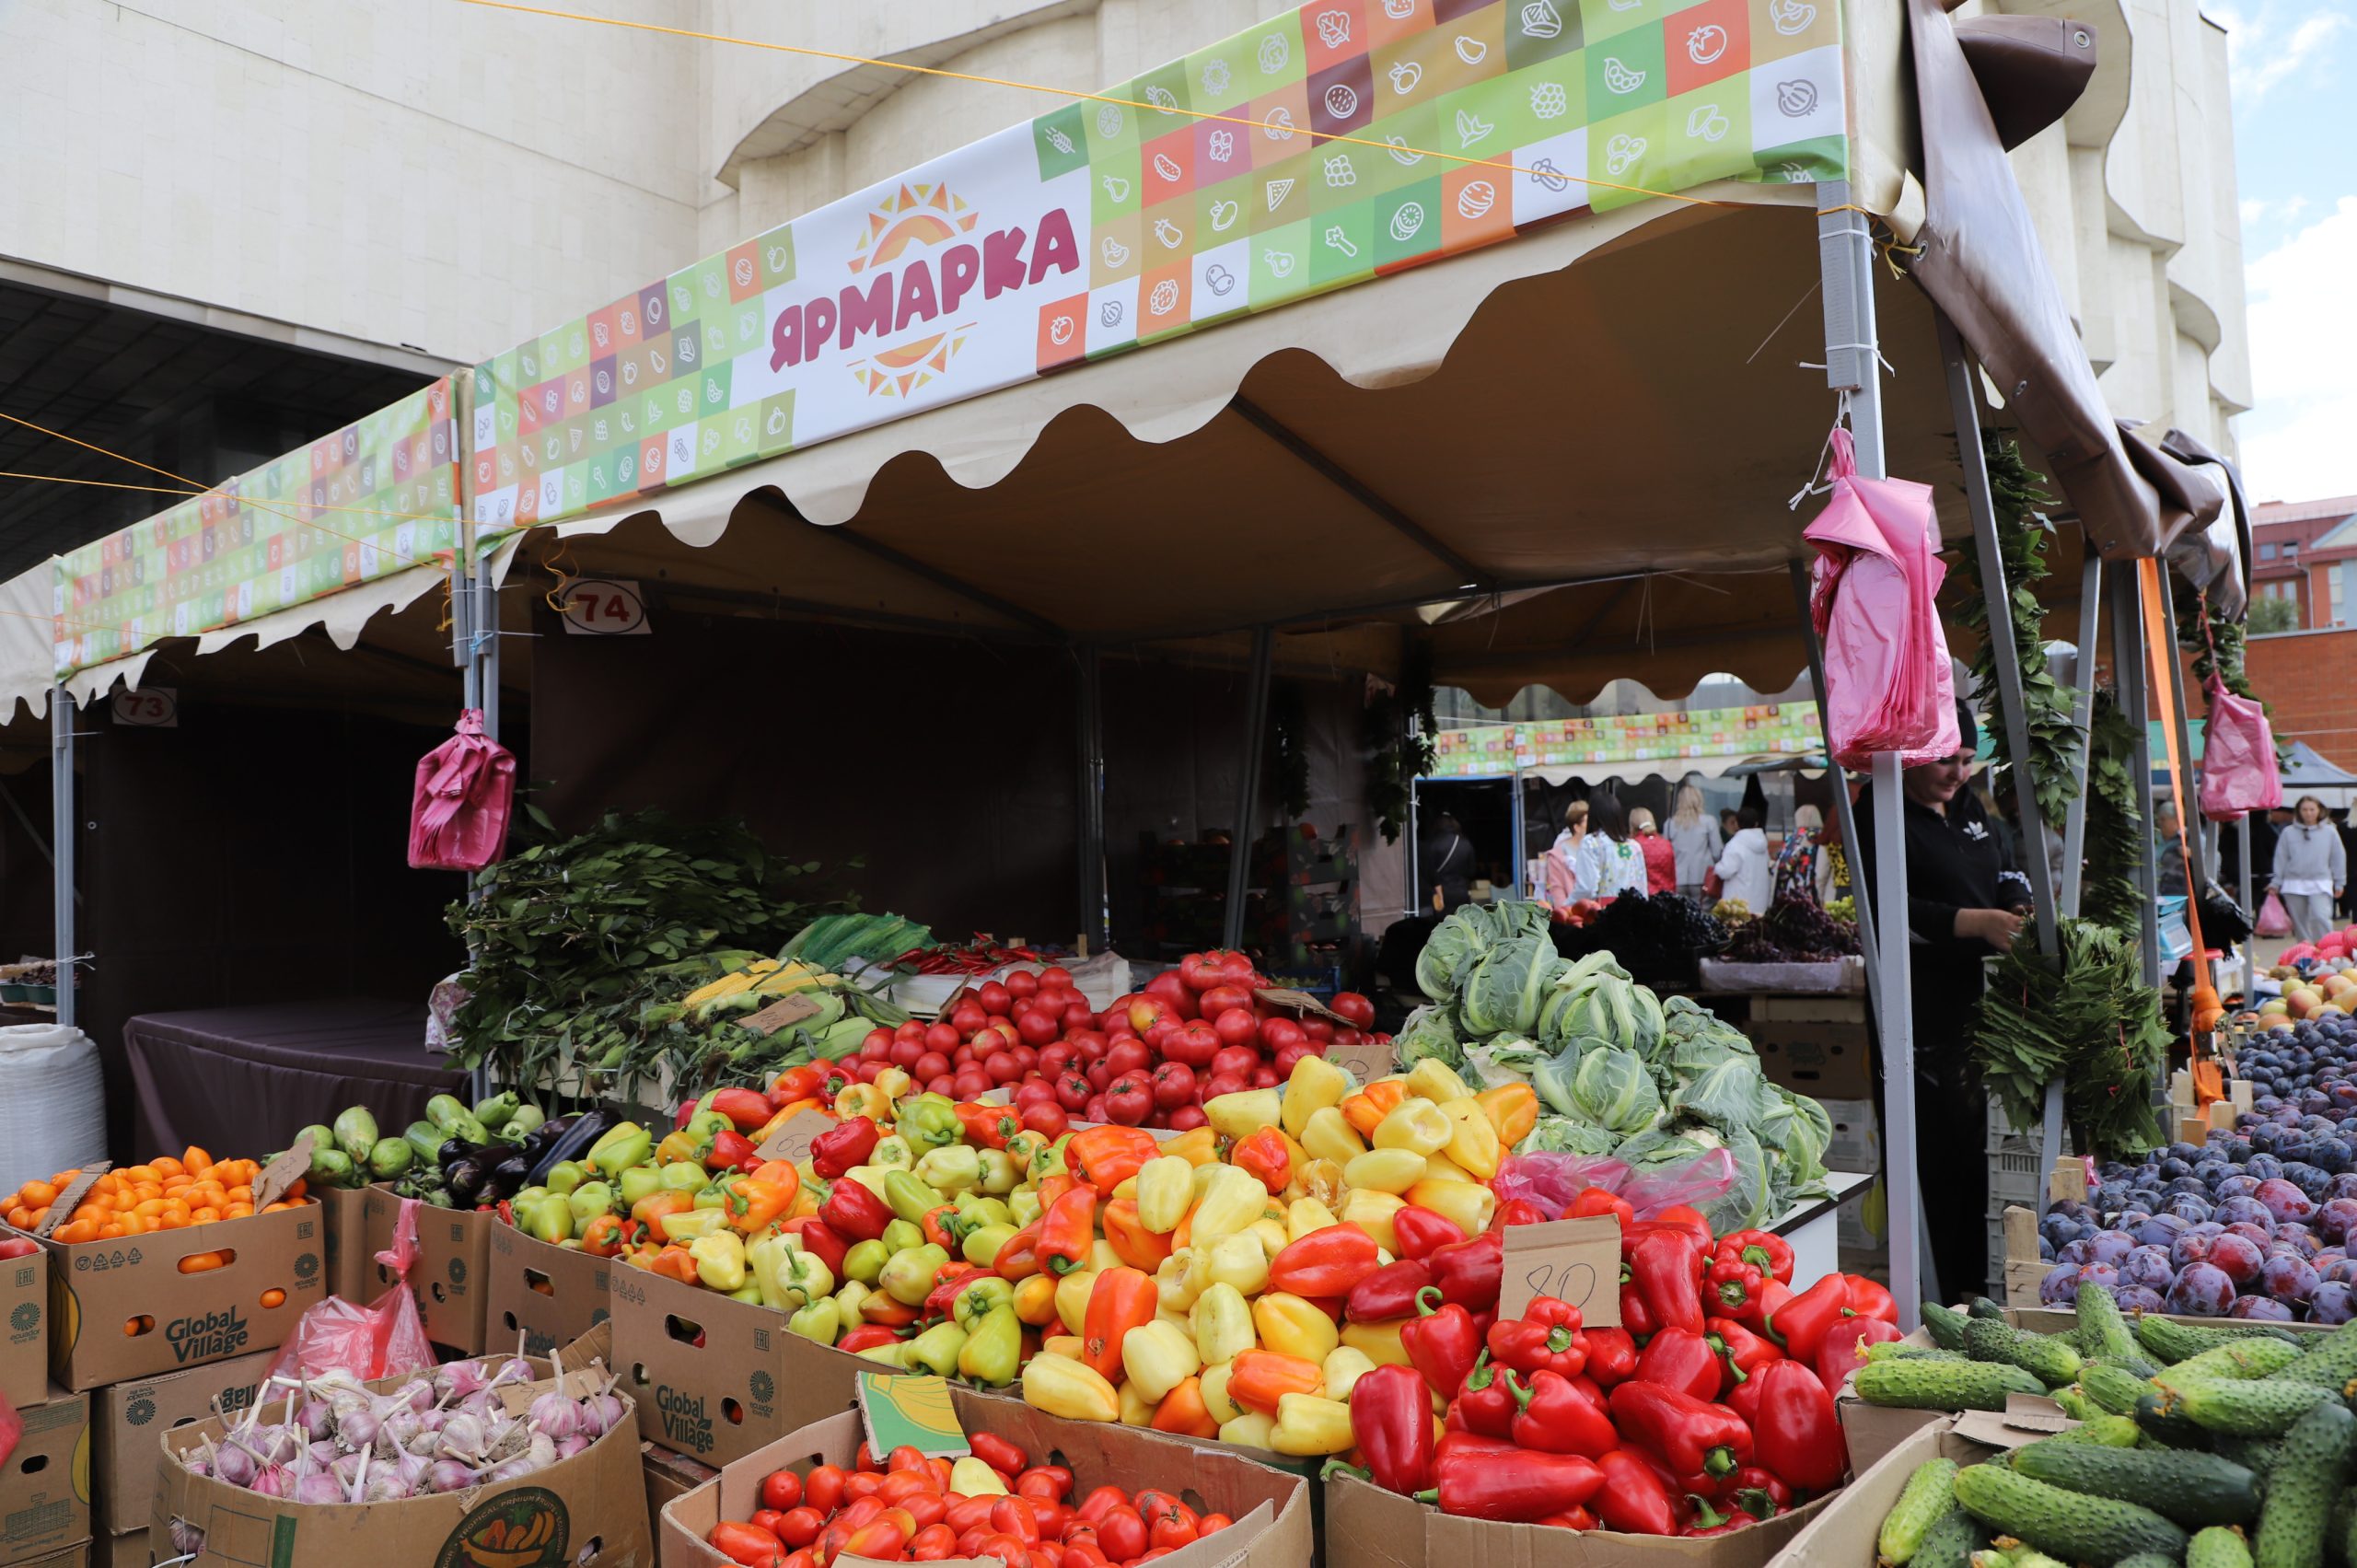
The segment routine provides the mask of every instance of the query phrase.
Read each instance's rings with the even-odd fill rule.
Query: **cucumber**
[[[2111,1568],[2177,1568],[2177,1560],[2155,1553],[2136,1553],[2121,1560]]]
[[[1968,1304],[1967,1316],[1970,1318],[2006,1322],[2005,1309],[1999,1304],[1983,1295],[1975,1297]]]
[[[2212,1446],[2212,1433],[2167,1402],[2162,1389],[2153,1386],[2140,1399],[2134,1414],[2141,1430],[2151,1439],[2168,1447],[2179,1449],[2206,1449]]]
[[[2312,1340],[2310,1346],[2281,1371],[2280,1376],[2291,1380],[2329,1388],[2340,1392],[2357,1376],[2357,1320]]]
[[[2044,1395],[2047,1386],[2029,1372],[2009,1364],[1910,1360],[1869,1363],[1856,1372],[1852,1385],[1861,1399],[1880,1406],[1943,1411],[1980,1410],[2002,1411],[2010,1393]]]
[[[2149,1379],[2137,1376],[2125,1368],[2103,1362],[2090,1362],[2081,1369],[2078,1387],[2096,1404],[2112,1414],[2133,1414],[2139,1400],[2151,1391],[2153,1387]]]
[[[2282,1445],[2280,1440],[2237,1437],[2221,1434],[2213,1443],[2213,1450],[2223,1457],[2251,1470],[2263,1478],[2270,1471],[2279,1458]]]
[[[2108,1414],[2074,1384],[2052,1390],[2052,1397],[2058,1406],[2065,1415],[2083,1423]]]
[[[2096,1284],[2082,1283],[2077,1286],[2074,1301],[2083,1349],[2087,1354],[2123,1361],[2143,1359],[2142,1352],[2111,1294]]]
[[[1951,1459],[1935,1458],[1923,1462],[1910,1476],[1899,1499],[1883,1523],[1877,1539],[1879,1562],[1888,1565],[1907,1564],[1916,1554],[1927,1531],[1944,1516],[1957,1509],[1952,1484],[1959,1467]]]
[[[2285,1434],[2308,1410],[2335,1397],[2332,1389],[2276,1377],[2246,1382],[2214,1378],[2178,1378],[2172,1373],[2165,1373],[2157,1385],[2164,1392],[2164,1405],[2204,1429],[2245,1436],[2271,1437]]]
[[[2252,1568],[2252,1556],[2241,1531],[2223,1527],[2211,1527],[2195,1533],[2188,1550],[2185,1568]]]
[[[2013,1554],[1992,1547],[1973,1552],[1970,1559],[1970,1568],[2013,1568]]]
[[[2130,1503],[2080,1494],[1988,1463],[1964,1469],[1957,1476],[1954,1488],[1962,1505],[2000,1535],[2010,1535],[2072,1562],[2112,1563],[2138,1552],[2160,1552],[2174,1560],[2181,1558],[2189,1538],[2177,1525],[2149,1509]]]
[[[2175,1377],[2207,1377],[2250,1380],[2277,1376],[2291,1376],[2290,1367],[2306,1359],[2297,1346],[2271,1339],[2246,1339],[2201,1352],[2168,1368],[2168,1376]]]
[[[2248,1469],[2211,1454],[2110,1448],[2088,1443],[2061,1444],[2051,1439],[2026,1445],[2014,1455],[2013,1467],[2017,1473],[2081,1493],[2141,1504],[2179,1523],[2190,1526],[2243,1523],[2258,1516],[2259,1499],[2258,1478]]]
[[[2138,1319],[2134,1332],[2140,1343],[2165,1365],[2172,1365],[2226,1342],[2247,1338],[2273,1338],[2294,1343],[2301,1342],[2291,1331],[2266,1324],[2257,1323],[2193,1325],[2179,1323],[2159,1316],[2146,1315]]]
[[[2058,1336],[2042,1336],[2023,1331],[1998,1320],[1977,1317],[1968,1321],[1966,1331],[1966,1353],[1976,1362],[2011,1364],[2037,1376],[2046,1388],[2075,1381],[2084,1364],[2081,1356]]]
[[[2328,1400],[2304,1413],[2287,1433],[2282,1454],[2270,1476],[2253,1554],[2255,1568],[2314,1568],[2322,1562],[2328,1518],[2348,1469],[2352,1444],[2357,1442],[2357,1415],[2337,1400]]]
[[[2118,1449],[2136,1449],[2142,1433],[2131,1416],[2098,1413],[2076,1426],[2040,1441],[2094,1446]]]
[[[1950,1507],[1927,1528],[1913,1556],[1910,1568],[1968,1568],[1987,1539],[1978,1520],[1961,1507]]]
[[[2340,1494],[2333,1507],[2327,1537],[2327,1555],[2328,1560],[2340,1565],[2350,1562],[2349,1551],[2352,1545],[2357,1545],[2357,1490],[2344,1490]]]
[[[1956,1308],[1927,1301],[1922,1304],[1922,1324],[1938,1347],[1948,1351],[1960,1351],[1964,1348],[1963,1336],[1966,1315]]]
[[[1951,1350],[1929,1346],[1907,1344],[1903,1342],[1890,1341],[1866,1347],[1864,1353],[1869,1361],[1924,1360],[1963,1362],[1971,1359],[1960,1350]]]

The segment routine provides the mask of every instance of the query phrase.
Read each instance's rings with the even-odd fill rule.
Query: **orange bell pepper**
[[[610,1258],[621,1251],[623,1244],[622,1222],[619,1217],[604,1214],[593,1219],[586,1228],[582,1239],[582,1250],[593,1256]]]
[[[1149,1232],[1140,1219],[1137,1202],[1133,1199],[1116,1199],[1106,1204],[1099,1218],[1107,1243],[1124,1264],[1151,1272],[1174,1250],[1173,1237]]]
[[[1363,1138],[1371,1139],[1376,1129],[1388,1113],[1407,1096],[1404,1079],[1383,1079],[1371,1084],[1364,1089],[1345,1098],[1340,1104],[1345,1120]]]
[[[1538,1114],[1538,1098],[1530,1084],[1516,1082],[1499,1086],[1477,1094],[1473,1098],[1496,1129],[1500,1144],[1510,1147],[1532,1132]]]
[[[649,1271],[661,1276],[689,1284],[697,1283],[697,1263],[683,1246],[667,1246],[647,1262]]]
[[[1010,1281],[1019,1282],[1040,1273],[1043,1266],[1039,1255],[1041,1221],[1035,1221],[1032,1225],[1023,1227],[1003,1243],[993,1261],[993,1272]]]
[[[946,1220],[957,1213],[955,1204],[944,1203],[928,1210],[920,1217],[919,1224],[926,1242],[939,1245],[954,1255],[959,1251],[959,1244],[947,1228]]]
[[[731,1186],[726,1203],[733,1229],[749,1237],[759,1233],[785,1217],[800,1191],[800,1178],[792,1163],[771,1159]]]
[[[1318,1364],[1300,1357],[1258,1349],[1243,1352],[1234,1358],[1226,1393],[1236,1404],[1273,1416],[1278,1413],[1280,1398],[1287,1393],[1316,1394],[1323,1386],[1322,1373]]]
[[[827,1077],[830,1064],[810,1063],[785,1070],[771,1085],[769,1093],[773,1105],[783,1106],[818,1096]]]
[[[980,1148],[1004,1149],[1013,1131],[1020,1129],[1019,1119],[1016,1119],[1013,1126],[1009,1127],[1010,1111],[1008,1107],[960,1101],[954,1108],[969,1142]]]
[[[1065,1165],[1075,1179],[1106,1193],[1113,1191],[1161,1151],[1152,1135],[1137,1128],[1110,1124],[1086,1128],[1073,1136],[1065,1150]]]
[[[693,1208],[692,1199],[688,1193],[668,1191],[658,1191],[639,1201],[632,1209],[631,1217],[647,1227],[659,1237],[661,1234],[660,1221],[671,1214],[688,1212]]]
[[[1150,1424],[1153,1430],[1200,1439],[1213,1438],[1218,1434],[1219,1424],[1211,1415],[1202,1392],[1200,1376],[1187,1377],[1173,1388],[1155,1408]]]
[[[1149,1273],[1132,1267],[1118,1267],[1102,1271],[1095,1279],[1085,1314],[1082,1351],[1078,1359],[1109,1381],[1119,1380],[1123,1371],[1122,1344],[1129,1331],[1154,1321],[1159,1307],[1157,1284]]]
[[[1260,1180],[1271,1194],[1282,1193],[1291,1179],[1292,1156],[1283,1132],[1275,1127],[1263,1127],[1248,1134],[1237,1143],[1231,1154],[1229,1163]]]
[[[1038,1252],[1041,1262],[1054,1274],[1066,1275],[1087,1264],[1096,1237],[1095,1224],[1097,1190],[1086,1185],[1078,1185],[1058,1198],[1041,1217]]]
[[[781,1106],[760,1129],[748,1135],[758,1149],[796,1115],[807,1110],[826,1110],[826,1103],[815,1098],[803,1098],[791,1100]]]

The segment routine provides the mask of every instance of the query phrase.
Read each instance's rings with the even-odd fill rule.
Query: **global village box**
[[[157,1479],[159,1434],[219,1413],[238,1417],[250,1406],[277,1352],[264,1351],[185,1371],[109,1385],[92,1395],[99,1535],[114,1535],[147,1529]]]
[[[377,1293],[375,1261],[364,1245],[366,1190],[322,1187],[313,1194],[322,1210],[323,1253],[329,1294],[358,1304],[372,1300]]]
[[[26,1256],[0,1260],[0,1395],[18,1408],[40,1403],[46,1396],[49,1378],[47,1341],[48,1309],[48,1260],[45,1253],[37,1250]]]
[[[609,1318],[610,1262],[577,1249],[547,1244],[488,1215],[483,1223],[485,1264],[483,1343],[505,1348],[521,1332],[526,1354],[541,1354],[578,1339]]]
[[[419,1202],[415,1224],[418,1257],[410,1275],[410,1286],[429,1341],[471,1356],[488,1349],[495,1337],[487,1334],[485,1307],[491,1231],[501,1224],[494,1215],[478,1211],[447,1209]],[[377,1261],[377,1255],[390,1249],[403,1200],[384,1186],[370,1186],[364,1194],[364,1257],[369,1299],[395,1282],[391,1269]],[[502,1343],[512,1342],[512,1329],[496,1337]]]
[[[0,1563],[12,1564],[44,1560],[75,1548],[91,1534],[88,1396],[52,1388],[45,1401],[18,1409],[25,1428],[0,1471]]]

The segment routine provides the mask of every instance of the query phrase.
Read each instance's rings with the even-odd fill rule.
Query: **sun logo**
[[[905,182],[867,215],[864,250],[848,262],[853,273],[891,265],[914,247],[933,247],[975,230],[981,215],[940,182]],[[970,324],[948,331],[929,332],[891,344],[850,366],[854,377],[871,396],[904,396],[943,373],[967,339]]]

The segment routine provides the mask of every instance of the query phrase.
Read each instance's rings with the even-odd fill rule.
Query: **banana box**
[[[0,1564],[43,1562],[78,1549],[86,1553],[92,1525],[89,1400],[87,1395],[52,1388],[45,1401],[18,1409],[25,1430],[0,1469]]]

